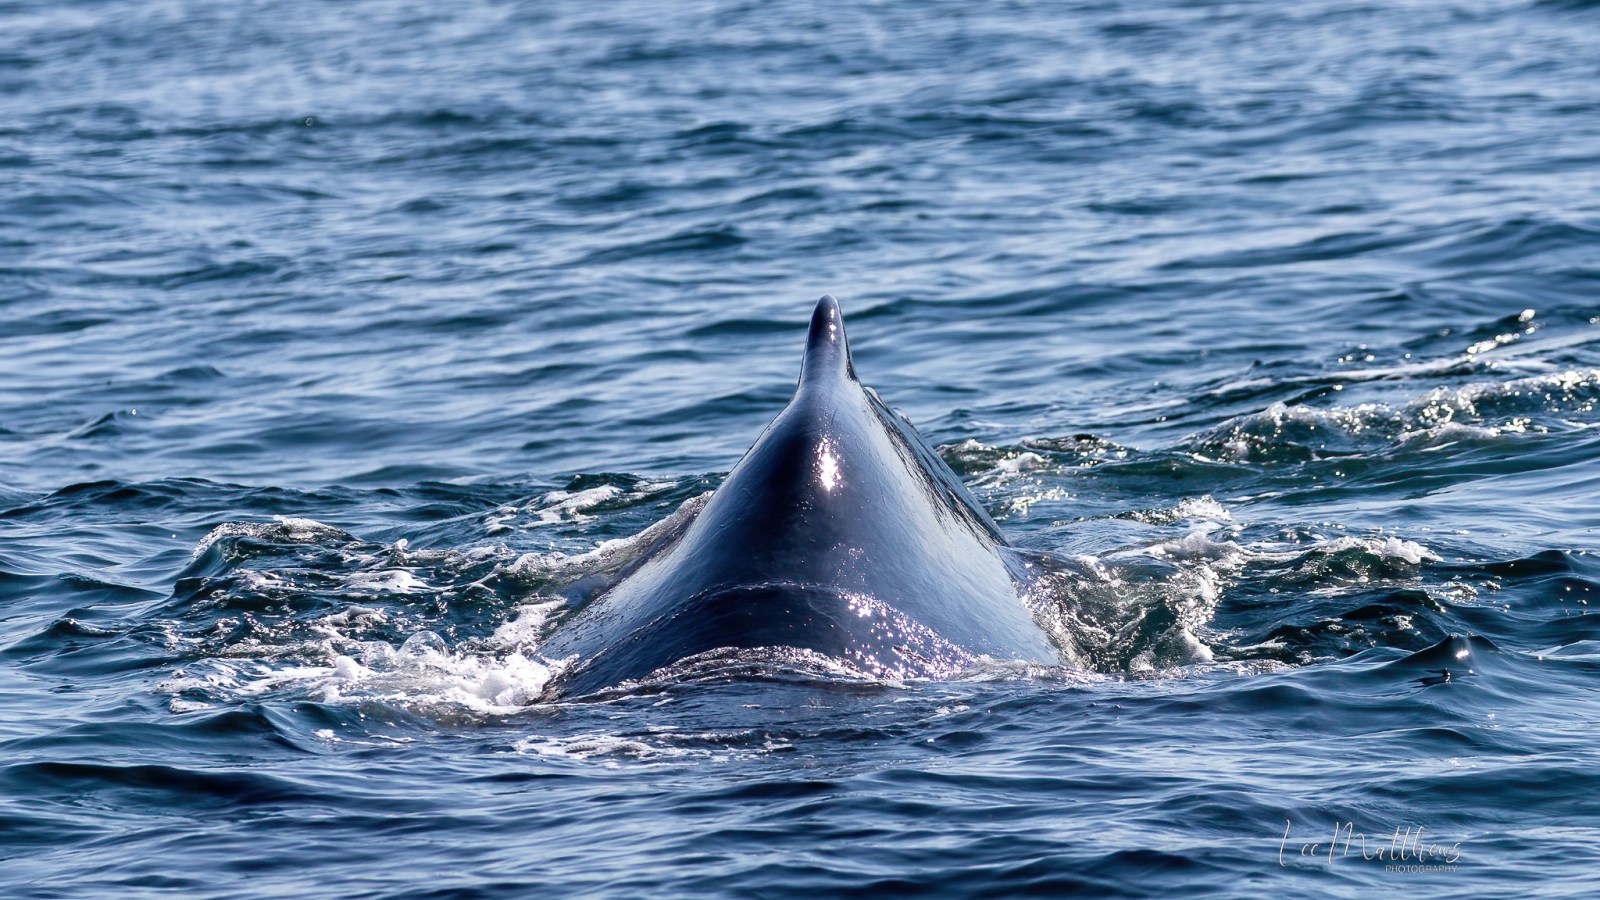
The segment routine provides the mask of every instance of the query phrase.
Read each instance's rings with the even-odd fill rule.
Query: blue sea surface
[[[11,0],[0,4],[0,897],[1113,896],[1595,896],[1600,891],[1600,497],[1600,5],[1580,0],[1217,2],[539,2]],[[637,550],[636,534],[714,488],[793,391],[810,307],[825,291],[841,297],[861,378],[914,421],[1018,545],[1073,562],[1053,588],[1069,663],[1050,670],[991,659],[952,682],[882,682],[823,658],[686,668],[596,699],[557,699],[540,642],[560,618],[559,590]]]

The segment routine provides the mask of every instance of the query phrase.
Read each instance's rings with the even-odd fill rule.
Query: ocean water
[[[1600,338],[1600,6],[1584,2],[1206,3],[407,2],[15,0],[0,5],[0,896],[20,897],[1018,896],[1594,895],[1600,888]],[[633,536],[714,488],[792,391],[811,303],[825,291],[842,298],[860,376],[916,423],[1018,545],[1069,560],[1055,585],[1071,663],[1049,671],[991,660],[950,682],[882,683],[825,657],[754,657],[677,671],[596,699],[552,698],[540,641],[560,617],[559,590],[626,557]]]

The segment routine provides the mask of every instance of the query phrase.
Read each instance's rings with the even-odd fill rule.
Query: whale
[[[559,622],[540,648],[541,655],[570,662],[554,686],[562,695],[584,695],[639,682],[687,661],[752,650],[802,651],[839,661],[875,679],[947,679],[986,659],[1057,665],[1062,651],[1029,603],[1029,556],[1013,547],[955,474],[910,423],[857,378],[838,300],[823,295],[812,313],[795,394],[703,504],[662,529],[643,550]]]

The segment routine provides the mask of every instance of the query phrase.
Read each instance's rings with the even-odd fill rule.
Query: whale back
[[[874,674],[896,677],[945,674],[980,655],[1054,662],[1055,652],[1020,600],[1001,531],[911,425],[857,380],[837,300],[824,296],[812,316],[799,384],[792,398],[688,525],[565,623],[546,646],[546,654],[581,659],[569,678],[572,689],[588,690],[635,678],[697,653],[723,648],[796,647],[843,658]]]

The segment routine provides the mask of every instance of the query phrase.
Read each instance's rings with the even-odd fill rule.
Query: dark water
[[[676,3],[21,2],[0,5],[0,883],[4,896],[396,896],[1025,894],[1454,895],[1600,892],[1600,614],[1589,608],[1600,582],[1600,8],[1587,2],[1214,4]],[[843,298],[861,376],[920,425],[1019,544],[1075,558],[1078,573],[1057,585],[1076,665],[1037,672],[995,661],[952,683],[881,684],[819,659],[679,673],[603,702],[549,702],[539,642],[559,587],[628,553],[627,538],[713,487],[791,391],[810,303],[825,290]]]

